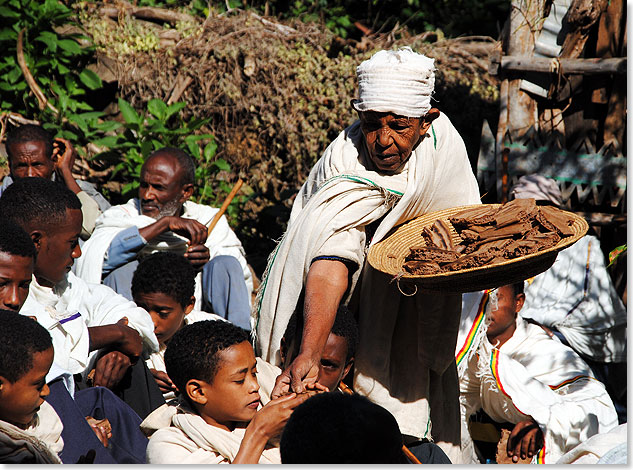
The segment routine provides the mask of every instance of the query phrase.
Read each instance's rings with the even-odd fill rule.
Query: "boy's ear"
[[[38,253],[40,252],[44,235],[41,231],[37,230],[34,230],[30,232],[30,236],[35,246],[37,254]]]
[[[185,307],[184,311],[185,315],[189,314],[193,309],[195,304],[195,296],[192,296],[190,300],[190,303]]]
[[[200,380],[194,379],[190,379],[186,384],[185,388],[187,396],[194,402],[202,405],[206,404],[207,400],[204,389],[203,384]]]
[[[354,357],[351,357],[350,359],[345,366],[341,379],[342,382],[345,379],[354,363]]]
[[[516,313],[518,313],[522,308],[524,304],[526,297],[524,293],[521,293],[516,296]]]

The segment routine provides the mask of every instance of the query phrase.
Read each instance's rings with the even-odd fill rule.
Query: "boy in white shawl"
[[[194,310],[194,289],[196,272],[190,263],[183,257],[173,253],[159,252],[151,255],[141,261],[133,276],[132,283],[132,295],[135,302],[138,306],[145,309],[150,315],[154,324],[154,332],[159,343],[159,350],[148,355],[146,363],[165,399],[169,400],[175,397],[176,388],[166,372],[164,356],[167,345],[169,341],[177,331],[185,325],[198,321],[207,320],[225,320],[214,314]]]
[[[51,337],[43,327],[33,320],[8,310],[0,310],[0,320],[2,324],[0,331],[0,463],[62,463],[57,454],[62,451],[64,443],[61,437],[62,424],[54,409],[45,400],[49,393],[49,389],[45,379],[52,364],[54,355]]]
[[[179,406],[164,405],[149,416],[141,426],[148,433],[157,429],[151,436],[147,451],[147,459],[149,464],[276,463],[281,463],[278,446],[271,441],[278,437],[293,410],[315,392],[298,395],[292,394],[266,403],[266,397],[279,370],[255,357],[247,332],[228,322],[218,321],[201,321],[186,326],[177,332],[171,340],[165,354],[167,372],[182,394],[182,400]],[[260,394],[260,381],[268,383],[269,387]]]
[[[464,327],[457,350],[457,359],[459,363],[462,410],[464,421],[480,408],[496,422],[514,424],[507,446],[507,454],[515,463],[520,458],[532,459],[532,463],[554,463],[564,454],[594,434],[608,431],[618,424],[615,409],[603,385],[594,378],[590,369],[574,351],[547,335],[541,327],[525,322],[518,314],[524,303],[523,281],[484,293],[480,301],[476,301],[477,294],[471,294],[470,311],[464,311]],[[470,436],[464,436],[465,445]]]
[[[393,227],[429,212],[479,202],[479,192],[462,139],[448,118],[430,104],[434,83],[433,60],[406,48],[395,51],[380,51],[358,67],[359,97],[353,104],[361,119],[342,132],[330,145],[313,168],[295,200],[286,233],[271,256],[259,291],[253,315],[257,354],[269,361],[280,366],[279,345],[292,312],[303,310],[304,324],[299,356],[282,372],[273,397],[293,390],[300,393],[307,384],[317,381],[319,362],[340,302],[352,305],[351,299],[358,300],[359,341],[354,374],[354,390],[385,408],[395,416],[401,430],[412,441],[432,437],[455,463],[459,463],[460,428],[457,378],[455,373],[454,351],[460,315],[460,296],[417,293],[412,296],[401,295],[397,285],[364,262],[368,248],[385,237]]]

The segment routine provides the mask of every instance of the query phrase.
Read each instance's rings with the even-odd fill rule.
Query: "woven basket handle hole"
[[[416,284],[403,283],[403,286],[401,286],[400,279],[397,279],[396,283],[397,283],[398,290],[399,290],[401,294],[407,297],[411,297],[417,294],[418,288]],[[404,286],[410,286],[414,287],[413,292],[409,293],[405,292],[402,287]]]

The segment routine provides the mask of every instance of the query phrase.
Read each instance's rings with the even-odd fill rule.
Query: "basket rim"
[[[464,275],[471,273],[482,274],[491,269],[497,269],[541,257],[545,257],[565,249],[585,236],[589,227],[588,223],[583,217],[572,212],[559,209],[567,215],[574,219],[574,226],[578,223],[578,233],[560,240],[556,245],[540,251],[498,263],[453,271],[422,275],[416,275],[408,273],[400,266],[400,271],[386,270],[387,266],[379,261],[389,255],[389,251],[395,245],[394,241],[400,231],[417,227],[420,231],[425,227],[431,225],[438,219],[446,219],[454,214],[465,210],[488,206],[495,208],[504,205],[497,203],[495,204],[478,204],[466,205],[423,214],[394,228],[388,236],[371,247],[368,254],[368,261],[374,269],[404,280],[432,280],[436,281],[459,276],[463,279]],[[427,243],[423,241],[424,246]]]

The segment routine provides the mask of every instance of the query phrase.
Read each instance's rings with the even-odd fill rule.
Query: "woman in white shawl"
[[[479,192],[462,139],[447,117],[429,105],[434,83],[433,60],[406,48],[395,51],[381,51],[358,67],[359,99],[352,102],[361,119],[340,134],[313,168],[295,201],[286,233],[270,258],[253,312],[257,352],[267,361],[280,365],[279,344],[294,309],[303,310],[304,324],[299,355],[277,380],[274,396],[285,393],[290,389],[301,393],[307,383],[317,381],[319,360],[340,302],[346,303],[358,295],[360,342],[355,369],[354,389],[389,410],[396,418],[402,432],[417,439],[434,437],[450,458],[456,456],[460,438],[457,374],[455,370],[454,351],[460,315],[460,296],[418,291],[414,296],[403,296],[389,278],[365,264],[367,248],[385,237],[393,227],[428,212],[479,202]],[[299,302],[305,285],[305,302]]]

